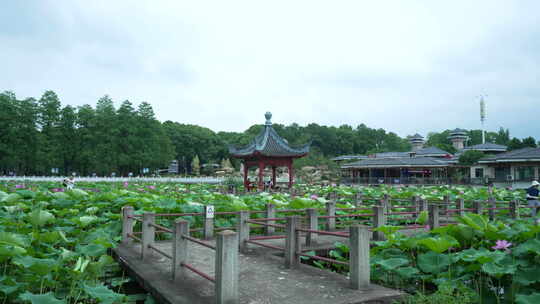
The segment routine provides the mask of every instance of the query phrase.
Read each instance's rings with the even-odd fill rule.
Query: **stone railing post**
[[[359,192],[356,193],[355,200],[355,204],[354,204],[356,208],[358,208],[362,206],[363,204],[363,193],[359,191]]]
[[[189,222],[178,218],[175,222],[174,229],[172,253],[172,279],[174,280],[183,279],[185,275],[185,270],[181,264],[186,263],[188,256],[188,240],[183,237],[183,235],[189,235]]]
[[[336,214],[336,205],[335,201],[331,201],[326,203],[326,212],[328,216],[335,216]],[[329,231],[335,230],[336,226],[336,217],[326,218],[326,230]]]
[[[519,217],[518,202],[514,200],[513,200],[509,202],[509,211],[511,218],[516,219]]]
[[[152,256],[152,249],[148,246],[154,245],[155,241],[155,227],[150,224],[154,224],[155,218],[155,213],[143,213],[142,232],[141,257],[144,261]]]
[[[435,204],[430,204],[429,207],[429,219],[428,223],[430,227],[430,230],[432,230],[439,227],[439,205]]]
[[[381,205],[383,206],[385,213],[391,212],[390,211],[390,199],[388,194],[384,194],[383,199],[381,201]]]
[[[286,239],[285,246],[284,263],[286,268],[294,268],[298,266],[300,262],[299,257],[296,253],[299,248],[298,231],[296,230],[298,226],[298,216],[287,217],[286,228]]]
[[[318,214],[317,209],[313,208],[307,208],[306,211],[308,218],[308,229],[314,230],[318,230]],[[306,246],[311,246],[315,243],[317,238],[317,234],[308,232],[306,233],[305,242]]]
[[[274,204],[266,204],[266,218],[275,218],[276,213],[276,209]],[[275,227],[265,226],[265,233],[266,235],[270,235],[274,233],[275,231]],[[275,221],[267,221],[268,224],[275,224]]]
[[[237,232],[238,230],[238,236],[239,250],[243,253],[247,252],[247,246],[248,246],[246,241],[249,240],[250,234],[250,226],[248,222],[250,215],[248,211],[243,210],[239,212],[238,217],[237,226],[238,224]]]
[[[448,195],[444,195],[443,200],[443,210],[446,217],[448,215],[448,211],[450,203],[450,196]]]
[[[481,201],[474,201],[473,203],[474,213],[481,215],[483,214],[483,206]]]
[[[426,199],[420,199],[420,212],[424,211],[428,211],[428,203]]]
[[[128,236],[133,233],[134,219],[132,218],[134,215],[134,208],[131,206],[124,206],[122,209],[122,244],[131,244],[133,240]]]
[[[239,269],[238,238],[235,232],[228,230],[226,230],[217,234],[216,243],[215,270],[215,286],[216,304],[228,304],[239,303]]]
[[[374,216],[373,219],[373,228],[378,228],[383,226],[386,225],[386,217],[384,207],[380,206],[374,206],[373,209]],[[383,232],[379,231],[373,231],[373,239],[376,240],[381,241],[385,239],[385,236]]]
[[[488,209],[489,220],[493,221],[495,219],[496,211],[497,210],[491,209],[496,207],[496,201],[494,197],[490,195],[488,199],[488,205],[487,203],[489,210]]]
[[[356,289],[367,288],[370,283],[370,237],[368,227],[356,225],[349,227],[350,233],[350,256],[349,260],[350,278],[350,285],[352,289]]]
[[[456,213],[460,216],[463,216],[465,213],[466,212],[462,209],[465,209],[465,205],[464,198],[458,198],[457,202],[457,206],[456,206],[459,211]]]
[[[205,206],[204,207],[204,215],[203,231],[204,239],[208,240],[212,238],[214,234],[214,216],[215,210],[213,205],[207,205]]]

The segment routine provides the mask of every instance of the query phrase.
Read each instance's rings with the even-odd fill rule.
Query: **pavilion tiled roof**
[[[503,153],[493,156],[484,158],[478,161],[480,163],[489,163],[512,162],[528,162],[532,161],[536,162],[540,162],[540,148],[536,148],[528,147],[529,148],[524,148],[510,151],[505,153]]]
[[[448,162],[444,160],[439,159],[430,157],[403,157],[401,158],[374,158],[362,160],[353,163],[347,164],[342,166],[342,168],[376,168],[417,167],[445,167],[449,166]]]
[[[498,152],[507,151],[507,146],[495,144],[493,143],[485,143],[483,144],[479,144],[471,146],[465,147],[464,150],[469,150],[484,151],[488,151]]]
[[[439,148],[431,146],[432,147],[427,147],[420,149],[416,151],[415,152],[417,156],[443,156],[450,155],[450,153]]]
[[[247,147],[237,148],[231,145],[229,147],[229,152],[236,157],[244,157],[259,154],[264,156],[283,157],[300,157],[306,155],[309,151],[310,147],[310,143],[300,147],[291,147],[286,141],[286,140],[279,136],[272,126],[270,119],[271,119],[271,113],[267,112],[265,115],[266,121],[264,128]]]
[[[397,158],[408,157],[410,156],[410,152],[381,152],[373,154],[369,157],[374,158]]]
[[[330,160],[337,161],[348,160],[365,159],[369,157],[365,155],[344,155],[336,157],[335,157]]]

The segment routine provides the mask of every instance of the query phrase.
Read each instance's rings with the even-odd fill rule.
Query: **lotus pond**
[[[131,290],[132,282],[124,275],[115,261],[107,254],[107,250],[115,246],[120,240],[121,223],[120,214],[122,206],[132,205],[137,213],[150,212],[162,213],[201,212],[205,204],[213,204],[217,211],[264,210],[267,203],[273,203],[280,209],[323,208],[328,193],[335,192],[339,195],[338,207],[351,207],[356,193],[361,190],[366,200],[380,198],[387,194],[394,198],[409,199],[417,195],[429,200],[442,200],[446,194],[452,199],[463,198],[467,201],[487,200],[489,194],[486,188],[444,187],[379,187],[369,188],[300,186],[303,195],[294,198],[284,193],[265,193],[241,196],[220,193],[216,186],[161,183],[77,183],[77,189],[65,192],[58,182],[24,183],[0,183],[0,262],[2,267],[0,277],[0,295],[2,303],[153,303],[153,299],[145,294]],[[516,220],[502,219],[490,222],[483,216],[468,214],[459,219],[459,224],[451,225],[409,236],[400,233],[392,226],[382,227],[387,240],[377,242],[371,250],[372,278],[374,282],[401,289],[417,295],[408,300],[412,303],[497,303],[540,303],[540,228],[529,218]],[[524,192],[496,188],[493,193],[497,200],[524,199]],[[347,260],[348,247],[337,243],[337,249],[330,252],[333,258]],[[216,227],[235,226],[235,217],[216,218]],[[319,262],[318,267],[328,267],[345,274],[348,270]],[[194,228],[201,224],[199,217],[186,217]]]

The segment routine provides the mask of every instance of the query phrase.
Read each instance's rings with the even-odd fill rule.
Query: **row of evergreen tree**
[[[161,123],[156,119],[152,106],[145,101],[136,106],[126,99],[117,109],[108,95],[99,99],[94,107],[87,105],[77,107],[62,105],[57,94],[47,90],[39,99],[29,98],[20,100],[11,92],[0,93],[0,175],[12,172],[18,175],[52,175],[54,168],[59,168],[57,174],[65,175],[74,172],[78,174],[107,176],[113,173],[124,176],[131,172],[135,175],[142,174],[145,167],[151,173],[160,168],[166,168],[172,159],[177,159],[181,173],[191,173],[191,163],[196,156],[202,164],[217,163],[229,157],[227,144],[246,145],[261,131],[262,125],[255,125],[242,132],[216,132],[204,127],[169,121]],[[355,128],[346,124],[339,127],[318,125],[314,123],[304,126],[294,123],[289,125],[273,124],[276,131],[293,145],[299,145],[312,141],[312,153],[297,164],[319,163],[337,155],[360,154],[389,151],[407,151],[411,148],[407,139],[381,129],[373,129],[361,124]],[[508,130],[501,129],[498,133],[488,133],[488,138],[502,144],[511,144],[515,147],[536,145],[534,138],[510,139]],[[451,150],[447,136],[448,130],[441,133],[430,133],[427,143]],[[471,130],[471,144],[479,143],[478,130]],[[232,158],[233,166],[239,164]]]

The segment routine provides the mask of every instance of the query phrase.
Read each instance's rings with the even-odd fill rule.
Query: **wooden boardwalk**
[[[288,269],[284,267],[282,251],[267,248],[249,244],[247,252],[239,254],[239,304],[312,304],[333,303],[338,304],[369,303],[376,304],[389,303],[403,295],[398,291],[372,284],[367,288],[359,290],[351,289],[349,280],[346,276],[302,264],[298,268]],[[171,267],[171,260],[155,252],[143,262],[141,258],[141,243],[121,244],[114,249],[115,257],[130,275],[134,278],[161,303],[188,304],[200,303],[205,304],[216,303],[213,283],[194,273],[188,271],[183,279],[172,280]],[[210,276],[214,276],[214,251],[190,242],[188,249],[188,262],[194,267]],[[333,247],[336,241],[347,243],[347,239],[331,236],[320,235],[314,250],[327,250]],[[153,246],[166,253],[171,254],[172,250],[172,242],[156,242]],[[259,241],[266,244],[283,247],[285,239]],[[208,241],[209,244],[215,245],[215,241]]]

